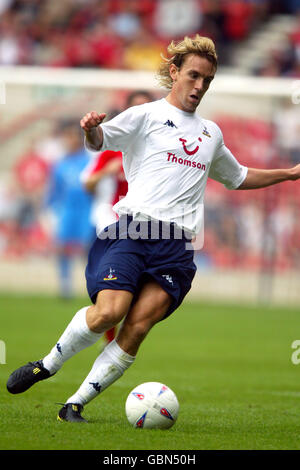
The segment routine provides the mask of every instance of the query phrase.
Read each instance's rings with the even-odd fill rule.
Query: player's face
[[[173,64],[170,67],[170,74],[173,81],[173,86],[169,96],[169,102],[184,111],[194,113],[202,98],[208,89],[216,71],[214,65],[204,57],[194,54],[188,54],[180,68]]]

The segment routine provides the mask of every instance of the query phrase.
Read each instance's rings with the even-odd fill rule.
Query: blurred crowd
[[[253,191],[229,191],[219,184],[209,179],[206,192],[205,213],[205,238],[204,247],[198,259],[199,267],[218,267],[254,270],[270,272],[274,271],[297,270],[300,265],[300,187],[289,182],[271,187]],[[268,123],[262,120],[228,116],[216,116],[216,121],[222,129],[225,142],[240,162],[246,166],[256,168],[287,168],[300,163],[300,132],[299,111],[296,106],[286,101],[274,116],[273,122]]]
[[[232,46],[247,39],[252,32],[269,19],[272,14],[284,14],[299,15],[299,0],[63,0],[0,0],[0,64],[5,65],[21,64],[60,67],[94,67],[153,70],[157,68],[161,53],[170,40],[197,33],[211,37],[216,42],[221,64],[230,64]],[[267,75],[285,75],[300,76],[300,19],[298,25],[286,38],[287,44],[284,50],[274,51],[266,65],[253,73]]]

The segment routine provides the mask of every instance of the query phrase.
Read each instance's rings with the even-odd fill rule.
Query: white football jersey
[[[157,101],[129,108],[108,122],[101,124],[104,138],[102,150],[108,149],[123,152],[123,165],[128,185],[128,194],[114,206],[114,210],[120,215],[128,214],[139,220],[155,219],[174,223],[191,234],[197,234],[203,226],[203,213],[204,193],[208,177],[218,181],[230,189],[235,189],[241,185],[247,174],[247,168],[238,162],[224,143],[222,134],[218,126],[213,122],[202,118],[196,113],[185,112],[170,104],[164,98]]]

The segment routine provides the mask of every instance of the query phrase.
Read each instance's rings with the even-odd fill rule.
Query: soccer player
[[[69,358],[84,348],[96,342],[105,331],[123,320],[118,336],[104,350],[96,359],[88,376],[60,410],[58,416],[60,420],[81,422],[85,421],[81,414],[83,407],[120,377],[134,361],[140,345],[153,326],[170,315],[180,304],[189,290],[195,273],[190,240],[201,227],[203,197],[207,178],[213,178],[231,189],[256,189],[290,180],[297,180],[300,176],[300,164],[288,169],[265,170],[249,168],[239,164],[224,143],[221,131],[216,124],[199,116],[196,111],[217,70],[217,57],[213,41],[198,35],[176,43],[172,41],[168,48],[169,58],[164,60],[159,71],[160,82],[171,90],[166,98],[127,109],[109,122],[101,124],[106,114],[93,111],[85,115],[81,121],[88,148],[98,151],[107,149],[122,150],[124,168],[129,187],[127,195],[114,206],[121,219],[98,237],[91,249],[86,271],[87,287],[93,305],[80,309],[48,355],[41,360],[30,363],[14,371],[6,383],[10,393],[21,393],[38,381],[55,374]]]

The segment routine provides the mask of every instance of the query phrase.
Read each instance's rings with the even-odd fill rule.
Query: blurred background
[[[202,116],[217,122],[223,131],[225,142],[239,161],[247,166],[260,168],[289,167],[300,162],[300,0],[63,0],[0,0],[0,291],[46,293],[70,296],[85,292],[84,270],[88,248],[95,234],[91,216],[94,195],[86,190],[80,177],[92,158],[84,149],[78,121],[87,111],[96,110],[112,116],[126,108],[127,96],[135,90],[148,90],[156,100],[168,93],[156,85],[155,72],[170,40],[197,33],[211,37],[216,43],[220,64],[216,78],[199,109]],[[300,183],[289,183],[255,191],[230,191],[210,180],[206,191],[204,248],[196,254],[198,272],[190,297],[196,298],[292,305],[300,305]]]

